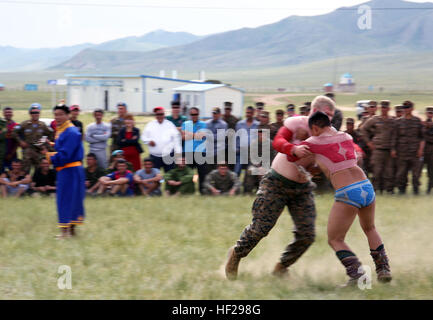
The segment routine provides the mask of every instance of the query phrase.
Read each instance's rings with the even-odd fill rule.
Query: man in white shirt
[[[144,143],[148,145],[150,156],[154,164],[154,168],[160,169],[162,166],[165,172],[167,172],[175,167],[174,159],[174,155],[181,155],[182,151],[181,140],[181,136],[174,124],[165,118],[164,107],[155,107],[153,111],[156,117],[156,120],[151,121],[144,128],[141,138]]]

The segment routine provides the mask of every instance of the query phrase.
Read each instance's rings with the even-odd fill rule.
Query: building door
[[[108,111],[109,101],[109,92],[110,91],[106,90],[104,92],[104,110],[107,111]]]

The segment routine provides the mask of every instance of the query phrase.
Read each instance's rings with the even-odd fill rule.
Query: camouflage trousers
[[[420,167],[422,164],[419,158],[415,157],[411,158],[404,158],[406,159],[398,158],[397,161],[397,171],[396,182],[399,189],[402,190],[406,189],[408,182],[408,174],[411,170],[412,178],[412,183],[413,187],[418,188],[420,184],[420,173],[421,175]]]
[[[433,144],[427,143],[426,143],[424,151],[424,163],[425,163],[427,167],[428,179],[429,180],[428,184],[428,188],[433,188]]]
[[[393,160],[390,153],[390,150],[380,149],[373,150],[371,160],[373,173],[373,177],[372,181],[375,190],[381,190],[392,191],[393,187]]]
[[[315,236],[315,223],[316,213],[313,194],[314,184],[310,182],[302,184],[291,181],[279,175],[275,171],[271,170],[261,180],[258,192],[252,208],[252,223],[245,228],[234,248],[235,254],[239,257],[246,257],[262,238],[266,236],[274,226],[283,210],[287,206],[295,226],[294,229],[294,241],[287,246],[280,259],[281,263],[287,267],[294,263],[309,247],[314,242]]]
[[[28,173],[33,165],[36,171],[37,167],[38,169],[41,159],[45,157],[37,150],[35,148],[29,147],[22,150],[23,160],[23,169]]]

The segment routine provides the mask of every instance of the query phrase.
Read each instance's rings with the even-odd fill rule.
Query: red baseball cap
[[[69,107],[70,111],[76,110],[80,110],[80,109],[79,105],[73,105]]]
[[[153,113],[156,113],[157,111],[161,111],[165,112],[165,109],[163,107],[159,106],[158,106],[153,109]]]

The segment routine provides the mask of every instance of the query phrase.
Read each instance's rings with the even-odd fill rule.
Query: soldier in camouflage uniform
[[[382,192],[385,190],[392,195],[393,191],[393,174],[392,169],[391,142],[392,134],[394,130],[395,118],[388,115],[390,106],[390,102],[386,100],[380,102],[381,108],[381,115],[377,115],[370,118],[366,121],[361,130],[364,141],[372,152],[371,161],[373,173],[373,185],[375,190]]]
[[[239,194],[241,182],[235,172],[229,170],[226,163],[219,163],[216,169],[207,174],[203,186],[203,193],[209,195],[232,195]]]
[[[276,122],[270,124],[270,139],[273,140],[276,135],[278,131],[284,124],[284,110],[278,109],[275,114],[276,116]]]
[[[228,127],[228,129],[232,129],[235,130],[236,128],[236,124],[239,120],[239,119],[231,114],[232,110],[232,103],[230,102],[224,102],[224,114],[222,117],[223,120],[227,123]]]
[[[111,152],[121,149],[116,145],[117,138],[121,129],[125,126],[124,119],[124,118],[127,113],[127,106],[125,103],[119,102],[117,105],[118,112],[118,116],[112,119],[111,122],[111,136],[112,140],[111,145]]]
[[[423,154],[424,147],[425,143],[423,135],[423,127],[421,119],[412,115],[413,107],[413,103],[409,101],[403,102],[404,116],[395,121],[395,128],[392,139],[392,156],[397,159],[397,185],[400,194],[405,194],[407,185],[409,169],[412,174],[412,181],[414,194],[418,194],[420,182],[419,183],[420,174],[419,167],[421,164],[420,160]]]
[[[360,132],[361,134],[361,138],[362,142],[360,143],[360,147],[361,147],[365,154],[364,161],[364,168],[363,168],[367,176],[370,172],[371,174],[373,170],[371,160],[372,151],[368,145],[367,144],[368,139],[369,141],[369,137],[365,137],[362,135],[362,128],[368,120],[374,116],[377,110],[377,102],[375,101],[370,101],[367,106],[366,111],[367,111],[367,115],[362,117],[361,123],[359,124],[358,128],[358,132]]]
[[[7,127],[7,123],[5,119],[0,118],[0,174],[3,173],[3,165],[6,154],[6,143]]]
[[[426,112],[427,120],[423,123],[424,127],[425,148],[424,149],[424,162],[427,166],[428,178],[428,183],[427,192],[429,195],[433,186],[433,107],[426,107]]]
[[[392,157],[392,173],[393,171],[392,178],[392,183],[394,189],[397,185],[397,159]],[[403,115],[403,106],[401,105],[398,105],[394,106],[395,115],[395,119],[401,118]]]
[[[39,121],[40,113],[41,108],[39,104],[34,104],[29,108],[30,119],[23,122],[14,128],[13,136],[18,142],[22,149],[23,163],[23,168],[26,172],[30,172],[32,165],[36,170],[39,166],[42,156],[40,152],[41,148],[40,141],[43,136],[46,136],[49,141],[54,141],[54,133],[51,128],[47,127],[43,121]]]

